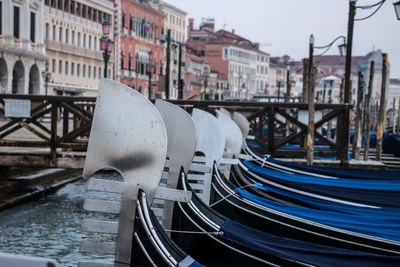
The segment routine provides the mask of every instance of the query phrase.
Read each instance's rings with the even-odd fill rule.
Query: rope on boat
[[[219,200],[215,202],[208,206],[211,207],[212,207],[217,204],[223,201],[231,196],[235,195],[236,193],[235,191],[227,195]],[[256,186],[258,184],[250,184],[246,185],[239,187],[237,188],[241,189],[252,186]]]
[[[222,235],[224,234],[223,231],[211,232],[205,232],[191,231],[175,230],[171,230],[165,229],[166,232],[178,233],[191,234],[207,234],[218,235]]]

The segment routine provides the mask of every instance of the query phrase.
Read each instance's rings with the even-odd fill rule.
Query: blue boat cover
[[[281,165],[287,167],[299,170],[304,171],[325,175],[337,177],[348,178],[374,179],[378,180],[387,179],[400,179],[400,170],[371,170],[361,169],[339,168],[311,166],[301,164],[281,161],[270,158],[266,159],[273,163]]]
[[[262,253],[274,255],[299,262],[322,266],[399,266],[400,262],[400,257],[396,256],[387,256],[338,248],[316,244],[308,242],[292,239],[276,236],[248,227],[228,219],[221,228],[223,232],[222,238],[229,241],[252,249]]]
[[[400,157],[400,136],[391,134],[388,134],[387,138],[383,140],[382,148],[384,153],[390,154],[394,154],[396,157]]]
[[[249,170],[269,180],[294,188],[308,192],[350,201],[354,201],[377,206],[386,207],[400,208],[400,180],[367,180],[357,179],[339,178],[333,179],[294,174],[285,173],[261,167],[245,160],[243,165],[248,166]]]
[[[254,184],[253,186],[258,189],[269,192],[272,192],[276,194],[290,198],[296,201],[301,202],[314,209],[332,211],[340,212],[341,213],[357,215],[363,217],[373,217],[378,216],[381,218],[387,218],[391,219],[396,217],[400,217],[400,209],[382,208],[363,207],[346,204],[335,202],[328,201],[305,196],[291,192],[278,189],[259,184]]]
[[[354,232],[376,237],[397,241],[400,241],[400,216],[395,216],[391,217],[389,216],[376,214],[373,216],[364,215],[364,216],[342,213],[334,211],[319,210],[296,206],[280,203],[261,197],[254,195],[237,187],[236,191],[239,196],[274,210],[311,221]]]

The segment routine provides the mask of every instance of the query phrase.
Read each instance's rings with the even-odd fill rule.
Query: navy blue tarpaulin
[[[361,169],[339,168],[311,166],[301,164],[281,161],[270,158],[268,158],[267,161],[287,167],[299,170],[304,171],[310,172],[323,175],[346,178],[377,179],[375,180],[390,179],[400,179],[400,170],[369,170]]]
[[[387,216],[383,214],[381,215],[375,213],[373,217],[366,214],[364,216],[349,214],[333,211],[319,210],[279,203],[262,197],[257,196],[238,188],[235,191],[242,197],[277,211],[311,221],[334,227],[372,236],[396,241],[400,241],[400,216]]]
[[[282,196],[293,200],[297,202],[300,202],[309,207],[320,210],[333,211],[342,213],[355,215],[363,217],[371,217],[388,218],[390,219],[398,217],[400,218],[400,209],[382,208],[377,208],[362,206],[358,206],[324,200],[314,198],[278,189],[266,186],[259,184],[255,184],[254,187],[261,190],[274,193],[276,195]]]
[[[341,178],[333,179],[294,174],[285,173],[261,167],[247,161],[242,162],[249,168],[249,170],[269,180],[274,181],[286,186],[312,193],[330,197],[372,205],[384,207],[400,208],[400,180],[373,180],[351,179]]]
[[[400,257],[394,256],[386,256],[349,250],[333,247],[321,245],[293,239],[276,236],[260,231],[251,228],[231,220],[227,219],[221,229],[223,232],[222,238],[229,241],[252,249],[264,253],[274,255],[288,259],[292,259],[295,261],[322,266],[399,266],[400,262]]]

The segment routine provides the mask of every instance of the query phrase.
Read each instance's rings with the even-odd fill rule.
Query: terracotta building
[[[116,58],[116,79],[122,83],[135,89],[148,96],[149,94],[149,75],[148,71],[151,70],[151,92],[152,98],[161,96],[158,85],[159,77],[162,73],[164,61],[164,49],[160,40],[160,36],[164,35],[164,16],[152,1],[114,0],[115,8],[115,48],[119,54]],[[152,58],[152,62],[148,61]]]
[[[259,50],[259,45],[236,34],[234,30],[230,32],[223,30],[214,31],[214,19],[202,19],[199,29],[194,29],[194,20],[189,18],[187,45],[191,47],[195,50],[197,55],[202,56],[210,63],[212,70],[217,72],[228,80],[228,85],[224,92],[224,100],[235,99],[251,99],[256,92],[257,88],[264,87],[268,82],[268,69],[269,55]],[[264,71],[261,74],[261,65]],[[261,63],[261,57],[265,60]]]

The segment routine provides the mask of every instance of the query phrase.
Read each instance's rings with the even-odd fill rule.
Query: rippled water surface
[[[0,251],[8,253],[51,258],[57,260],[60,266],[77,266],[78,261],[92,261],[113,262],[114,256],[109,256],[90,254],[84,254],[79,252],[79,244],[83,235],[89,235],[81,230],[81,223],[83,218],[110,220],[116,221],[115,217],[106,215],[89,213],[83,210],[83,199],[88,198],[117,199],[116,195],[97,192],[88,192],[84,180],[79,180],[62,188],[53,194],[36,201],[18,206],[0,213]],[[116,178],[117,174],[113,173],[100,173],[97,178],[105,177],[110,178]]]

